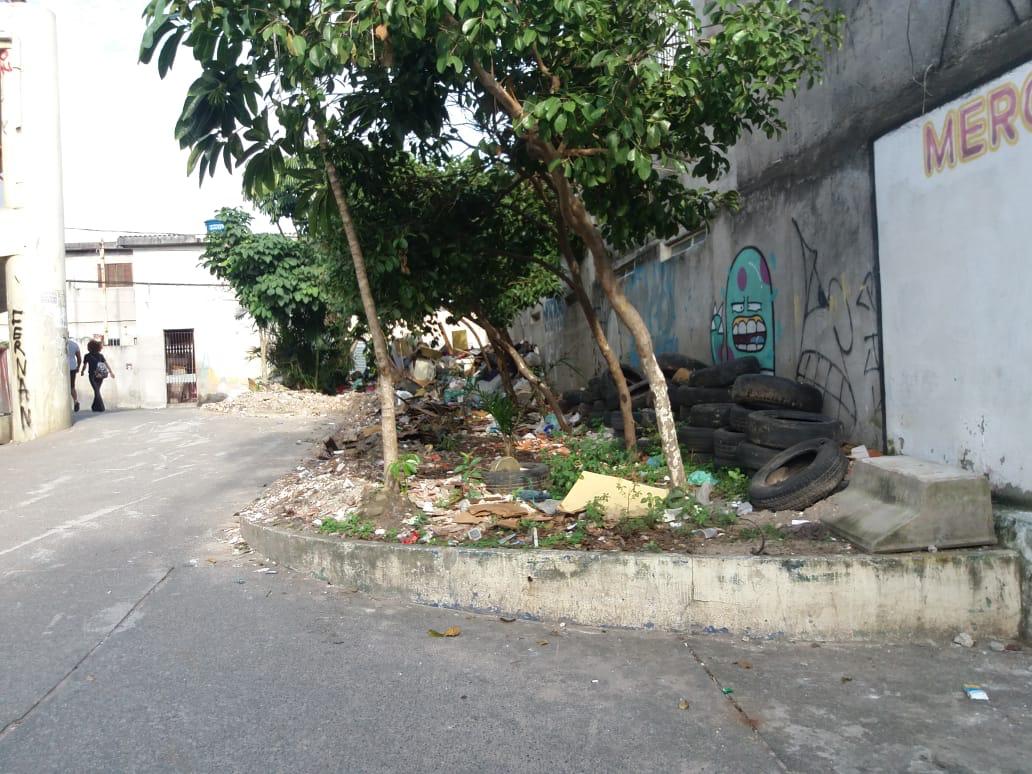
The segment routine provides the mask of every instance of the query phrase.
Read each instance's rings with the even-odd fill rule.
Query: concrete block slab
[[[890,456],[858,461],[854,466],[849,488],[827,500],[819,507],[817,515],[831,530],[868,552],[881,553],[926,550],[930,545],[940,549],[992,545],[997,542],[994,530],[989,482],[981,475],[956,468],[903,456]]]

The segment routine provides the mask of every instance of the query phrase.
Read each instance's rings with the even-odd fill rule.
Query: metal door
[[[194,329],[164,330],[166,373],[167,399],[168,404],[188,403],[197,401],[197,380],[195,364]]]

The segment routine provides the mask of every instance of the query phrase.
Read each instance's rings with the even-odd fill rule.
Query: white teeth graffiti
[[[760,352],[765,346],[767,335],[767,329],[763,318],[757,315],[752,317],[738,316],[732,322],[732,338],[735,349],[742,352]]]

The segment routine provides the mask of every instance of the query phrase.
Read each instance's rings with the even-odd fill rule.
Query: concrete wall
[[[1028,396],[1032,375],[1032,358],[1014,353],[1032,326],[1032,311],[1027,302],[1029,202],[1032,198],[1032,66],[1030,62],[881,138],[875,143],[880,258],[885,302],[884,333],[888,438],[899,452],[987,473],[996,488],[1032,499],[1032,456],[1027,453]]]
[[[749,136],[733,149],[731,183],[743,193],[742,211],[717,218],[704,242],[673,258],[671,245],[662,244],[626,276],[623,287],[644,315],[660,351],[672,349],[708,361],[754,353],[779,375],[811,380],[825,391],[825,411],[842,419],[852,440],[881,448],[884,443],[879,274],[873,155],[876,138],[1027,60],[1032,49],[1032,0],[944,0],[940,2],[900,2],[893,0],[834,2],[847,15],[843,47],[829,55],[824,82],[786,102],[782,113],[790,129],[778,140]],[[518,320],[513,334],[538,342],[559,387],[574,386],[602,368],[576,306],[550,299]],[[599,295],[595,304],[616,347],[626,361],[637,360],[629,338]],[[762,346],[757,353],[736,349],[736,317],[743,348]]]
[[[193,329],[199,399],[218,393],[232,394],[248,390],[248,380],[260,376],[260,362],[249,354],[260,345],[257,333],[249,316],[238,317],[240,307],[233,294],[198,264],[204,244],[185,246],[138,246],[122,251],[106,251],[105,263],[132,262],[134,286],[105,288],[97,286],[98,253],[78,251],[68,257],[68,299],[70,335],[83,343],[94,337],[120,340],[120,345],[105,346],[104,353],[117,376],[103,385],[106,405],[122,408],[161,408],[167,404],[164,330]],[[80,383],[80,400],[86,405],[89,388],[84,379]]]

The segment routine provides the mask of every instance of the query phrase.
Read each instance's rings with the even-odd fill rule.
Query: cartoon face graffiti
[[[775,363],[773,291],[770,271],[766,260],[757,248],[747,247],[739,252],[730,266],[723,304],[715,308],[711,326],[711,348],[715,362],[721,362],[752,355],[758,359],[763,371],[773,373]]]

